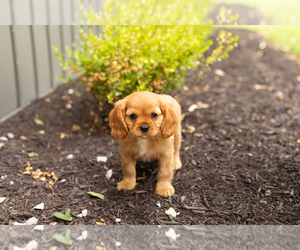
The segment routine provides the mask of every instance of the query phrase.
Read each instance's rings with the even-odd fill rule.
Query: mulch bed
[[[265,40],[253,32],[242,30],[233,30],[234,35],[240,35],[239,46],[230,53],[230,58],[214,65],[210,73],[202,81],[186,94],[179,96],[185,117],[182,123],[184,130],[181,151],[182,169],[177,171],[174,176],[175,195],[170,198],[160,197],[155,194],[157,163],[137,163],[137,187],[131,191],[117,191],[116,186],[122,177],[118,148],[119,142],[110,135],[105,125],[96,132],[91,131],[90,114],[89,107],[93,100],[84,90],[73,83],[60,86],[47,96],[34,102],[14,116],[0,124],[0,136],[6,136],[8,132],[14,134],[14,139],[10,139],[0,150],[0,197],[8,198],[0,205],[0,224],[7,225],[17,222],[23,222],[32,217],[38,218],[38,224],[96,225],[96,221],[107,224],[150,225],[154,224],[169,225],[200,225],[204,224],[217,225],[276,225],[280,224],[291,225],[300,224],[300,189],[299,152],[300,134],[299,130],[300,114],[299,98],[300,90],[299,76],[300,66],[287,55],[276,50],[269,44],[258,47]],[[48,181],[55,181],[50,177],[46,177],[47,182],[35,180],[31,174],[23,174],[28,166],[32,167],[31,171],[54,172],[58,179],[51,189]],[[73,219],[70,223],[52,217],[52,212],[64,212],[66,208],[70,208]],[[199,109],[189,112],[187,108],[198,102],[209,104],[208,108]],[[172,220],[164,213],[170,206],[181,214]],[[87,195],[88,189],[105,195],[103,200]],[[192,85],[195,81],[197,72],[191,72],[187,79],[187,85]],[[32,208],[43,201],[45,205],[44,210],[36,210]],[[107,162],[97,162],[97,156],[107,156]],[[86,217],[77,217],[84,208],[89,212]],[[42,120],[45,126],[38,125],[34,122],[35,117]],[[107,169],[114,171],[110,180],[106,178]],[[37,154],[32,159],[27,154],[32,152]],[[68,89],[74,89],[75,93],[69,94]],[[73,154],[73,159],[66,159],[69,154]],[[69,110],[66,106],[68,103],[73,106]],[[120,218],[122,222],[116,222],[115,218]]]

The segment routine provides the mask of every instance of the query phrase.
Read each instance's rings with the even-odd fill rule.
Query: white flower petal
[[[14,134],[10,133],[8,133],[7,136],[9,139],[13,139],[14,138]]]
[[[165,231],[165,236],[169,238],[170,240],[174,241],[181,235],[178,234],[177,236],[174,230],[172,229],[174,228],[170,228],[166,233]]]
[[[29,219],[23,224],[26,225],[33,225],[37,224],[38,220],[36,217],[33,217]]]
[[[97,162],[107,162],[107,157],[105,156],[98,156],[97,158]]]
[[[69,154],[67,157],[67,159],[73,159],[73,154]]]
[[[85,217],[86,216],[88,211],[86,210],[88,209],[84,209],[83,211],[82,209],[82,216]]]
[[[87,230],[85,230],[82,232],[82,237],[84,241],[86,239],[88,234]]]
[[[44,229],[44,225],[38,225],[34,227],[34,230],[41,231],[45,230]]]
[[[175,216],[177,215],[175,210],[171,207],[169,209],[165,211],[165,213],[173,218],[177,217]]]
[[[38,243],[37,241],[33,240],[29,242],[25,247],[26,248],[20,248],[16,246],[15,245],[14,250],[33,250],[37,249]]]
[[[197,104],[192,104],[194,105],[191,105],[188,109],[189,112],[192,112],[199,107],[198,106]]]
[[[113,172],[110,168],[106,173],[106,178],[109,179],[113,176],[112,175]]]
[[[44,208],[44,203],[41,203],[37,205],[33,208],[36,209],[43,210]]]
[[[4,202],[6,199],[6,197],[0,197],[0,203]]]

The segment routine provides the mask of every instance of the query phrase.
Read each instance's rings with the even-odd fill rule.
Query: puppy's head
[[[112,131],[112,135],[120,139],[125,139],[130,131],[134,136],[143,138],[154,137],[160,135],[166,139],[173,135],[179,122],[178,118],[170,104],[161,97],[160,96],[150,92],[136,92],[121,100],[116,103],[114,108],[109,115],[109,124]]]

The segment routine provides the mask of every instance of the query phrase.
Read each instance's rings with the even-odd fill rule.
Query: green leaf
[[[70,213],[70,209],[67,208],[65,212],[65,214],[64,214],[57,212],[53,213],[52,215],[57,218],[67,221],[72,221],[72,217]]]
[[[52,236],[52,238],[59,242],[64,244],[66,245],[70,245],[72,244],[72,240],[70,234],[70,230],[68,229],[66,229],[65,236],[59,235],[61,234],[56,234]]]
[[[34,152],[30,152],[29,154],[28,152],[28,156],[31,158],[35,157],[35,153]]]
[[[104,199],[104,195],[99,193],[92,192],[90,189],[88,193],[87,191],[87,193],[95,197],[99,198],[103,200]]]
[[[42,122],[41,120],[36,118],[35,120],[34,118],[34,122],[38,125],[44,126],[43,120]]]

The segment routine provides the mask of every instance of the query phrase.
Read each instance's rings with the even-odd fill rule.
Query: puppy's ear
[[[180,122],[173,108],[169,104],[165,103],[161,103],[161,109],[164,116],[164,118],[163,122],[161,126],[161,134],[164,139],[166,139],[170,137],[174,134],[179,123]]]
[[[128,134],[128,131],[127,126],[125,122],[125,112],[126,104],[124,100],[120,100],[115,103],[115,107],[112,110],[109,115],[109,125],[111,129],[111,134],[116,137],[122,140],[126,138]]]

